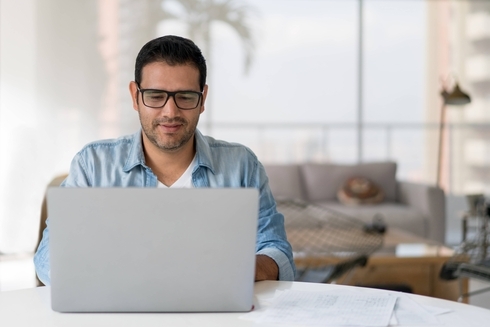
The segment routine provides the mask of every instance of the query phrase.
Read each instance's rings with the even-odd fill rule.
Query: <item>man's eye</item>
[[[157,92],[147,92],[146,94],[146,98],[152,100],[158,100],[165,99],[166,96],[165,93]]]
[[[179,100],[184,101],[194,101],[196,99],[196,95],[192,94],[188,93],[190,94],[178,94],[176,95]]]

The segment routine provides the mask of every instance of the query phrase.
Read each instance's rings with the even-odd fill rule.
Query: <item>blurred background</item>
[[[0,252],[10,254],[32,252],[36,244],[41,203],[47,183],[56,175],[67,172],[72,158],[86,142],[135,132],[140,127],[137,113],[132,109],[128,86],[134,75],[134,60],[142,44],[155,37],[171,33],[192,38],[204,52],[208,63],[209,97],[199,125],[201,131],[214,137],[242,143],[250,147],[263,163],[397,161],[399,179],[436,184],[438,137],[442,100],[440,90],[453,88],[456,82],[471,96],[473,102],[463,107],[448,108],[443,136],[446,145],[442,153],[441,185],[448,195],[490,191],[490,1],[468,0],[86,0],[0,0]]]

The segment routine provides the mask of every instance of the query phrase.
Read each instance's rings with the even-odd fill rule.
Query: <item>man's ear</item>
[[[201,104],[200,109],[200,113],[204,112],[205,108],[205,103],[207,96],[208,91],[208,87],[207,83],[204,87],[203,92]]]
[[[132,98],[133,108],[133,109],[137,111],[139,110],[138,101],[139,93],[138,88],[136,82],[132,81],[129,84],[129,90]]]

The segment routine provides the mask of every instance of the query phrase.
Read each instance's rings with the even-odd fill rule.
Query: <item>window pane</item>
[[[364,8],[364,107],[365,122],[423,122],[425,117],[424,89],[426,82],[425,68],[426,42],[427,29],[426,22],[426,1],[400,0],[395,1],[387,0],[366,0]]]
[[[207,105],[207,113],[202,116],[203,124],[211,117],[216,122],[354,122],[356,118],[357,26],[357,1],[353,0],[322,1],[308,0],[250,0],[240,2],[247,4],[246,16],[250,18],[240,27],[245,27],[251,31],[251,39],[254,45],[251,55],[252,59],[248,70],[246,70],[244,44],[248,38],[239,36],[236,26],[216,20],[211,26],[211,48],[207,53],[209,69],[209,80],[210,92]],[[188,26],[183,22],[169,20],[161,24],[159,30],[161,34],[185,32]],[[170,1],[163,7],[179,16],[184,14],[176,1]],[[208,43],[196,37],[196,42],[204,49],[208,49]]]

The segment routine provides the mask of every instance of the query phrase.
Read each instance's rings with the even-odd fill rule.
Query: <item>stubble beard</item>
[[[198,117],[195,122],[188,123],[188,121],[182,118],[167,119],[167,118],[160,119],[156,119],[152,121],[148,122],[143,120],[140,113],[140,120],[143,131],[151,143],[161,150],[165,152],[176,152],[189,142],[194,135],[196,127],[197,127]],[[161,137],[158,131],[159,127],[158,126],[163,123],[177,123],[181,124],[184,132],[180,137],[176,138],[172,138],[165,142]]]

